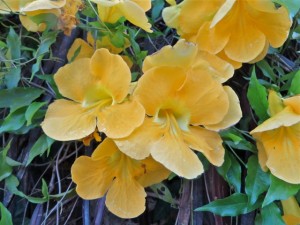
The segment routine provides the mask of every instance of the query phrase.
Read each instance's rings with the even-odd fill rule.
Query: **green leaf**
[[[269,225],[273,224],[280,225],[285,225],[284,221],[282,219],[280,210],[276,205],[275,203],[272,203],[265,207],[264,207],[261,209],[262,225]]]
[[[300,70],[298,71],[297,71],[292,80],[291,85],[288,92],[289,92],[290,95],[295,95],[300,94]]]
[[[125,44],[125,40],[123,30],[117,30],[110,38],[111,41],[114,46],[118,48],[123,48]]]
[[[291,184],[284,181],[272,175],[271,176],[271,184],[263,203],[263,207],[268,205],[276,200],[283,200],[288,198],[291,196],[295,195],[300,189],[300,184]]]
[[[6,73],[5,78],[5,83],[8,88],[12,88],[17,87],[19,80],[20,82],[21,75],[21,71],[20,67],[19,67],[14,64],[19,64],[19,63],[21,56],[21,42],[20,38],[17,33],[16,33],[12,27],[11,26],[6,40],[7,44],[8,52],[7,51],[8,58],[14,61],[16,63],[11,63],[11,69]]]
[[[151,17],[153,21],[157,19],[161,14],[162,9],[164,8],[164,4],[165,4],[164,0],[154,0],[152,4],[153,4],[151,11]]]
[[[11,145],[11,141],[10,141],[5,148],[1,151],[0,152],[0,182],[7,177],[9,177],[11,175],[12,171],[12,166],[8,164],[6,159],[8,151],[9,150]]]
[[[270,181],[269,176],[267,173],[263,172],[258,162],[258,159],[256,155],[254,155],[249,158],[247,165],[247,169],[246,184],[245,190],[247,195],[249,196],[249,202],[250,204],[254,204],[257,200],[259,195],[266,191],[270,185]]]
[[[151,190],[158,196],[158,198],[166,202],[172,204],[170,205],[175,204],[175,202],[174,198],[173,198],[171,193],[168,188],[168,187],[161,183],[157,183],[159,184],[155,184],[151,186],[150,185]]]
[[[256,64],[263,73],[264,75],[265,76],[270,79],[274,82],[276,81],[276,76],[273,70],[266,60],[263,60],[256,63]]]
[[[237,193],[241,191],[241,168],[240,164],[237,160],[232,154],[228,152],[228,155],[230,159],[231,163],[231,165],[228,171],[227,175],[227,179],[230,184],[233,185]]]
[[[45,180],[43,178],[42,180],[42,191],[43,197],[47,199],[48,201],[49,197],[49,192],[47,184]]]
[[[43,106],[47,103],[45,102],[34,102],[30,104],[27,109],[25,113],[25,117],[26,121],[27,121],[26,126],[28,126],[32,124],[32,119],[37,111]]]
[[[28,166],[36,156],[40,155],[40,156],[46,152],[50,148],[53,143],[55,141],[44,134],[42,135],[41,135],[34,145],[32,147],[29,154],[28,160],[26,164],[26,166]]]
[[[289,11],[292,17],[294,17],[299,10],[300,8],[299,0],[274,0],[272,1],[286,7]]]
[[[219,199],[199,208],[195,209],[195,211],[208,211],[221,216],[235,216],[246,213],[247,212],[248,200],[247,195],[240,193],[236,193],[232,195],[223,199]]]
[[[16,88],[0,90],[0,108],[10,108],[12,112],[24,106],[28,106],[31,102],[39,97],[43,92],[41,89],[34,88],[28,87],[29,88],[16,87]]]
[[[247,94],[247,96],[251,106],[256,114],[260,120],[260,121],[264,121],[269,118],[267,111],[268,110],[267,91],[265,87],[260,84],[256,77],[255,68],[254,66],[251,77]]]
[[[10,193],[11,191],[11,193],[21,197],[24,198],[26,198],[29,202],[37,204],[43,203],[48,201],[48,197],[46,196],[45,196],[41,198],[28,196],[23,193],[24,192],[19,191],[17,187],[19,186],[19,182],[16,176],[12,175],[5,179],[5,186]]]
[[[0,210],[1,214],[0,225],[13,225],[11,213],[4,207],[4,206],[0,201]]]
[[[0,134],[4,132],[10,132],[15,131],[19,129],[25,124],[26,120],[24,116],[25,110],[25,108],[20,108],[15,111],[11,112],[3,121],[0,128]]]

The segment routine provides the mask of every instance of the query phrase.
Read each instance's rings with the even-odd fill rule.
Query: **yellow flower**
[[[140,161],[132,159],[121,152],[119,150],[115,144],[111,139],[107,138],[96,148],[91,157],[83,156],[79,157],[74,163],[71,169],[72,179],[77,185],[76,190],[79,196],[85,199],[94,199],[102,197],[106,194],[106,205],[109,210],[116,215],[122,218],[132,218],[137,216],[144,212],[145,208],[145,202],[146,192],[143,188],[160,182],[168,177],[170,172],[150,157]]]
[[[212,54],[217,54],[221,57],[234,61],[235,68],[241,66],[241,63],[252,63],[260,60],[265,56],[270,45],[275,48],[280,47],[288,37],[289,29],[292,23],[289,17],[288,11],[284,7],[276,8],[274,3],[270,0],[216,0],[212,1],[202,0],[184,0],[181,4],[165,8],[163,12],[163,17],[168,26],[176,28],[181,37],[198,44],[200,49],[207,51]]]
[[[114,23],[118,21],[122,16],[124,17],[133,24],[139,27],[148,32],[152,33],[151,25],[148,21],[147,17],[145,13],[147,11],[151,8],[151,0],[90,0],[98,5],[98,10],[100,18],[103,22]]]
[[[74,28],[77,23],[75,16],[78,10],[81,5],[81,0],[58,0],[54,1],[48,0],[24,0],[22,1],[8,0],[0,1],[0,13],[20,12],[20,20],[22,24],[27,30],[32,31],[43,31],[46,27],[45,23],[38,24],[33,21],[32,17],[39,15],[46,14],[51,14],[55,15],[58,19],[58,23],[57,28],[64,31],[65,33],[69,35],[72,28]]]
[[[300,209],[299,205],[294,197],[290,197],[289,199],[285,200],[281,200],[281,201],[283,208],[284,214],[282,218],[286,224],[287,225],[299,225],[300,223]]]
[[[197,47],[194,45],[181,40],[173,47],[167,46],[151,56],[146,57],[143,68],[144,74],[138,82],[133,94],[134,98],[141,102],[145,109],[147,115],[142,126],[138,127],[132,134],[125,138],[118,139],[114,140],[122,152],[136,159],[142,159],[150,155],[156,160],[178,175],[190,179],[195,178],[203,172],[203,167],[197,156],[191,149],[202,152],[212,164],[219,166],[223,163],[224,157],[224,149],[222,146],[222,141],[217,131],[228,127],[237,122],[241,117],[241,111],[238,98],[234,92],[229,86],[223,87],[219,80],[227,80],[228,78],[221,77],[219,71],[226,71],[228,64],[220,61],[209,63],[204,60],[199,58]]]
[[[95,51],[91,58],[81,58],[59,69],[54,78],[60,92],[64,96],[69,99],[63,99],[57,100],[49,106],[42,127],[45,133],[54,139],[63,141],[81,139],[93,133],[97,127],[98,131],[103,132],[109,137],[115,138],[128,136],[136,127],[141,125],[144,119],[144,110],[140,103],[136,101],[127,101],[127,97],[130,87],[131,74],[127,65],[121,57],[110,53],[105,49],[100,49]]]
[[[299,171],[300,153],[300,95],[295,96],[284,99],[281,99],[276,92],[271,90],[269,94],[269,110],[271,118],[270,118],[250,132],[257,141],[259,160],[261,167],[265,170],[269,169],[273,175],[287,182],[295,184],[300,184],[300,173],[296,172]]]

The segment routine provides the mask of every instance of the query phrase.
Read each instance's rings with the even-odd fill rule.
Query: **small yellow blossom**
[[[160,182],[168,177],[170,173],[165,167],[155,161],[150,157],[140,161],[131,158],[122,153],[111,139],[107,138],[95,149],[91,157],[83,156],[79,157],[74,163],[71,169],[72,179],[77,185],[76,190],[79,196],[85,199],[94,199],[102,197],[106,194],[106,205],[109,211],[122,218],[131,218],[136,217],[143,213],[145,209],[145,202],[146,192],[143,188]]]
[[[241,63],[253,63],[259,61],[265,56],[270,45],[275,48],[280,47],[288,37],[289,30],[292,24],[287,9],[283,7],[276,8],[274,3],[270,0],[215,0],[211,1],[203,0],[185,0],[179,4],[165,8],[163,12],[163,17],[167,25],[171,27],[176,28],[181,37],[198,44],[200,49],[208,52],[212,54],[217,54],[223,58],[234,62],[233,64],[236,68],[241,66]]]
[[[299,225],[300,223],[300,208],[298,203],[295,198],[296,197],[290,197],[289,199],[285,200],[281,200],[281,201],[283,208],[284,214],[282,217],[286,225]]]
[[[228,127],[236,123],[241,117],[241,111],[238,98],[232,89],[227,86],[223,87],[220,80],[226,81],[232,74],[233,70],[225,61],[208,62],[199,56],[197,46],[193,44],[180,40],[174,47],[166,46],[158,52],[145,58],[143,69],[144,74],[139,80],[133,94],[133,98],[137,99],[144,106],[147,115],[143,124],[127,137],[114,140],[122,152],[136,159],[143,159],[151,154],[153,158],[178,175],[190,179],[195,178],[203,172],[203,167],[197,156],[191,149],[202,152],[209,161],[213,164],[219,166],[224,162],[224,149],[222,146],[222,141],[217,131]],[[220,71],[224,71],[228,74],[222,78]]]
[[[299,171],[300,153],[300,95],[295,96],[283,99],[281,99],[275,91],[271,90],[269,94],[269,112],[271,117],[250,132],[257,141],[257,145],[259,152],[259,160],[261,167],[265,170],[269,169],[273,175],[289,183],[300,184],[300,175]]]
[[[144,119],[144,110],[140,103],[126,99],[130,89],[131,72],[127,65],[119,55],[112,54],[106,49],[97,49],[91,58],[81,58],[59,69],[54,76],[55,81],[61,94],[69,99],[60,99],[51,104],[48,109],[42,127],[44,131],[48,136],[61,141],[81,139],[93,133],[97,127],[98,131],[105,133],[109,137],[115,138],[128,136],[136,127],[141,125]]]
[[[147,11],[151,8],[151,0],[90,0],[98,5],[98,10],[100,19],[104,22],[113,23],[117,22],[122,16],[124,17],[133,24],[139,27],[148,32],[152,33],[151,25],[148,21],[148,19],[145,13]]]

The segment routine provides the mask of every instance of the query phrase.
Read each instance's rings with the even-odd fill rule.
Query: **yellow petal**
[[[167,168],[175,173],[179,176],[189,179],[195,178],[204,172],[202,164],[197,156],[188,146],[184,141],[182,137],[177,136],[171,132],[165,132],[163,136],[154,143],[152,145],[151,154],[154,159],[162,164]]]
[[[116,144],[122,152],[131,157],[135,159],[143,159],[150,155],[151,147],[154,141],[158,139],[161,135],[161,133],[160,126],[152,121],[152,119],[146,117],[143,124],[139,127],[133,131],[133,133],[129,136],[125,138],[121,139],[116,139],[114,140]]]
[[[200,127],[196,127],[190,126],[190,131],[185,133],[185,139],[189,146],[191,148],[198,151],[202,152],[202,153],[213,165],[220,166],[223,164],[225,151],[222,145],[222,140],[218,133],[213,131],[210,131]]]
[[[286,225],[299,225],[300,223],[300,215],[296,216],[292,215],[283,215],[283,217],[282,217]]]
[[[213,78],[221,83],[225,82],[232,77],[234,73],[234,69],[232,65],[219,57],[216,55],[203,51],[199,51],[196,57],[196,60],[193,62],[192,69],[195,70],[199,69],[202,70],[205,68],[211,71],[211,75]]]
[[[89,91],[91,87],[95,85],[96,81],[95,77],[90,74],[90,60],[86,58],[75,60],[75,61],[60,68],[54,76],[54,79],[58,87],[60,93],[64,96],[75,101],[79,102],[83,102],[86,95]]]
[[[211,125],[207,125],[206,128],[208,129],[217,131],[221,129],[225,129],[235,124],[241,119],[242,115],[242,113],[239,100],[238,97],[234,91],[228,86],[224,86],[224,90],[225,90],[228,96],[229,102],[229,108],[227,113],[223,119],[222,120],[222,121],[216,124]]]
[[[77,184],[76,189],[77,194],[84,199],[94,199],[98,198],[103,197],[109,188],[114,179],[114,175],[111,170],[108,170],[105,166],[103,161],[99,160],[94,160],[90,157],[85,156],[81,156],[75,161],[71,168],[72,181]]]
[[[300,218],[300,208],[298,203],[296,199],[294,198],[296,197],[289,197],[288,199],[282,200],[281,201],[283,208],[284,214],[286,215],[290,214],[291,215],[298,216],[299,220]]]
[[[132,0],[130,1],[134,2],[142,8],[143,8],[143,9],[145,12],[151,9],[151,0]]]
[[[102,4],[98,4],[98,10],[99,16],[102,22],[113,23],[117,22],[123,15],[119,8],[120,7],[117,7],[118,2],[110,2],[114,5],[110,6],[106,6],[101,3]]]
[[[231,59],[225,54],[224,50],[220,52],[217,54],[217,56],[231,64],[234,68],[235,69],[239,69],[242,65],[242,63],[237,61],[235,61]]]
[[[104,141],[99,144],[95,150],[92,155],[92,159],[95,160],[106,160],[112,163],[113,160],[116,160],[117,157],[114,157],[114,155],[119,154],[121,154],[119,150],[112,139],[108,138],[105,138]]]
[[[235,4],[237,0],[226,0],[224,3],[217,12],[214,17],[212,21],[211,20],[210,28],[214,27],[219,21],[223,19],[232,8],[234,4]]]
[[[135,101],[129,101],[124,103],[114,105],[107,107],[100,112],[97,118],[97,126],[99,131],[105,133],[108,137],[113,138],[122,138],[126,137],[132,133],[134,129],[138,127],[143,123],[145,116],[145,111],[143,107],[139,102]]]
[[[253,8],[258,11],[260,11],[266,13],[276,13],[276,9],[275,4],[271,1],[252,0],[246,0],[247,4],[248,4]]]
[[[281,98],[278,93],[273,90],[270,90],[269,93],[268,97],[269,109],[270,116],[275,116],[275,115],[285,109],[284,108],[283,102]]]
[[[248,62],[252,64],[262,60],[264,59],[268,52],[269,48],[270,45],[268,40],[266,38],[265,46],[261,53],[254,59]]]
[[[139,184],[136,180],[132,179],[115,179],[107,194],[106,199],[106,205],[109,211],[110,211],[119,217],[124,218],[133,218],[138,216],[144,212],[145,210],[146,197],[146,193],[144,189],[141,184]]]
[[[152,116],[156,114],[164,102],[169,99],[175,96],[177,90],[181,87],[183,83],[186,78],[186,74],[181,68],[177,67],[168,67],[163,66],[159,67],[156,67],[150,70],[146,71],[146,73],[139,79],[138,84],[134,92],[134,95],[144,107],[147,114]]]
[[[164,8],[162,12],[162,16],[164,21],[168,27],[179,29],[179,17],[181,12],[181,8],[180,5],[172,5],[172,6]],[[180,31],[176,31],[179,33],[180,35]]]
[[[300,125],[299,123],[290,127],[281,127],[277,129],[264,132],[261,133],[260,140],[262,143],[267,154],[268,158],[266,165],[270,170],[273,175],[289,183],[300,184],[300,173],[295,172],[299,170],[300,152],[299,148],[300,144]]]
[[[215,27],[211,28],[209,22],[207,22],[202,25],[197,34],[197,36],[195,41],[198,45],[200,50],[206,51],[212,54],[216,54],[221,51],[225,47],[228,42],[230,37],[230,33],[228,32],[227,28],[220,25],[220,26]]]
[[[221,121],[224,117],[228,111],[229,106],[229,102],[228,97],[224,89],[220,83],[212,78],[209,71],[205,70],[199,71],[198,69],[196,74],[195,71],[191,71],[186,80],[183,86],[179,90],[177,95],[178,99],[184,103],[189,110],[191,117],[190,124],[197,125],[204,125],[215,124]]]
[[[261,12],[254,10],[251,8],[248,9],[249,14],[252,18],[253,22],[257,28],[255,29],[258,29],[265,34],[267,39],[274,48],[277,48],[283,45],[288,36],[290,28],[292,24],[292,22],[290,18],[289,19],[289,14],[287,9],[283,7],[273,11],[275,11],[275,13]]]
[[[119,1],[115,1],[103,0],[91,0],[91,2],[93,2],[101,6],[102,7],[111,7],[116,5],[119,4]]]
[[[255,133],[254,135],[253,133],[253,137],[256,139],[256,143],[258,151],[258,157],[259,163],[263,171],[267,172],[268,170],[268,168],[266,164],[267,164],[268,156],[264,148],[263,143],[260,142],[261,133]]]
[[[300,95],[298,95],[284,99],[283,100],[284,105],[289,106],[293,109],[294,112],[300,115]]]
[[[169,45],[164,47],[157,52],[151,55],[146,57],[143,63],[143,71],[144,73],[148,70],[154,67],[159,66],[177,66],[182,68],[183,69],[188,69],[189,67],[193,62],[194,61],[197,54],[197,46],[194,44],[186,41],[182,39],[180,39],[173,47]]]
[[[23,7],[27,4],[34,1],[35,0],[21,0],[23,1],[17,0],[1,0],[0,3],[0,14],[4,14],[12,12],[17,12],[21,10],[19,9]]]
[[[21,8],[21,12],[26,12],[39,10],[46,9],[54,9],[61,8],[66,4],[66,0],[58,0],[54,1],[48,0],[37,0],[32,2],[28,4],[27,3],[25,7]]]
[[[83,138],[94,132],[96,125],[96,114],[95,110],[88,109],[82,108],[81,104],[66,100],[56,100],[54,103],[50,104],[42,124],[42,128],[45,133],[50,137],[57,140],[64,141],[75,140]]]
[[[183,37],[187,36],[191,36],[196,35],[200,27],[206,22],[211,21],[221,6],[224,2],[224,0],[213,0],[215,1],[199,0],[196,1],[192,0],[185,0],[184,2],[183,0],[180,16],[179,18],[180,28],[183,33]],[[188,39],[187,40],[191,41],[193,40]]]
[[[300,122],[300,115],[295,113],[292,108],[288,106],[283,110],[267,120],[250,132],[252,134],[259,132],[261,132],[275,129],[283,126],[287,127],[295,124],[299,122]]]
[[[151,28],[151,24],[149,23],[145,13],[143,9],[139,5],[134,2],[130,1],[121,1],[117,6],[122,13],[125,18],[133,24],[141,28],[146,31],[152,33],[153,31],[149,28]]]
[[[112,54],[106,49],[98,49],[91,58],[90,63],[91,72],[97,79],[101,80],[101,83],[105,86],[112,96],[114,101],[118,103],[122,101],[127,95],[129,90],[129,86],[131,79],[131,73],[125,61],[118,55]]]
[[[77,60],[81,58],[89,58],[93,55],[94,51],[93,47],[91,47],[88,43],[83,40],[79,38],[76,38],[69,50],[67,54],[67,58],[69,62],[73,59],[74,60],[76,59]],[[77,54],[75,59],[75,53],[76,54]]]
[[[264,34],[254,26],[250,20],[243,16],[241,17],[236,17],[235,20],[237,21],[234,27],[234,32],[232,32],[229,41],[224,49],[226,55],[231,59],[240,62],[248,62],[256,58],[263,50],[265,46],[266,38]]]
[[[149,157],[141,161],[145,168],[145,172],[138,180],[138,181],[143,187],[147,187],[160,182],[167,178],[170,174],[171,172],[162,165],[154,160],[152,157]]]

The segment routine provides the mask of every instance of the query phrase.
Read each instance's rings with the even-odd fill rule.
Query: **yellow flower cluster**
[[[122,218],[131,218],[140,215],[145,209],[145,188],[166,179],[171,172],[188,179],[193,179],[203,173],[204,168],[196,153],[202,153],[214,166],[222,166],[225,151],[218,131],[225,129],[237,123],[242,116],[238,97],[231,87],[223,84],[233,76],[234,70],[246,62],[252,63],[264,58],[270,46],[279,47],[286,41],[291,23],[287,10],[282,7],[276,8],[272,0],[184,0],[178,6],[174,0],[168,0],[171,6],[163,10],[163,18],[169,26],[175,28],[182,38],[173,46],[166,46],[154,54],[146,57],[142,69],[143,74],[136,84],[131,83],[130,61],[125,57],[118,54],[131,45],[127,39],[123,48],[114,47],[108,36],[102,36],[102,40],[94,40],[89,32],[87,42],[81,39],[76,39],[68,54],[69,63],[58,70],[54,77],[59,91],[65,98],[54,101],[49,107],[42,125],[43,130],[48,136],[60,141],[81,140],[87,145],[94,138],[101,141],[98,131],[107,136],[93,152],[92,156],[80,156],[74,163],[71,170],[73,180],[77,185],[76,191],[83,199],[94,199],[106,196],[106,205],[110,211]],[[269,169],[274,175],[290,183],[300,183],[300,175],[294,173],[300,160],[299,148],[300,142],[300,96],[282,99],[274,91],[270,91],[269,104],[271,117],[251,132],[257,141],[260,163],[264,170]],[[45,29],[45,23],[36,24],[31,17],[41,14],[53,14],[59,18],[58,28],[69,34],[77,22],[75,15],[81,6],[81,1],[61,0],[26,0],[22,1],[0,1],[0,13],[19,12],[22,24],[30,31],[41,31]],[[152,32],[145,13],[151,8],[151,0],[90,0],[97,4],[99,17],[102,22],[115,23],[123,16],[133,24],[148,32]]]
[[[165,8],[163,12],[163,17],[167,25],[171,27],[176,28],[179,35],[187,40],[198,44],[199,48],[212,54],[217,54],[217,55],[233,64],[238,69],[242,63],[254,63],[264,58],[270,45],[275,48],[280,47],[284,42],[287,39],[291,23],[287,9],[283,7],[276,8],[274,3],[270,0],[215,0],[211,1],[205,0],[183,0],[180,4]]]
[[[91,56],[81,57],[60,69],[54,76],[55,81],[61,94],[67,98],[57,100],[49,106],[42,127],[45,133],[54,139],[64,141],[81,139],[93,134],[95,130],[104,133],[107,137],[98,147],[91,157],[83,156],[77,159],[72,168],[72,177],[77,186],[77,191],[80,196],[87,199],[93,199],[107,195],[106,204],[109,209],[118,216],[126,218],[135,217],[144,212],[145,198],[145,192],[143,188],[163,180],[173,171],[180,176],[191,179],[203,173],[202,164],[193,150],[200,152],[214,165],[220,166],[224,160],[224,150],[221,139],[217,131],[224,129],[238,122],[241,117],[241,111],[238,98],[231,88],[221,84],[233,75],[233,69],[231,65],[218,58],[204,58],[196,45],[180,40],[174,47],[166,46],[157,53],[147,57],[144,62],[142,78],[138,81],[135,90],[131,94],[130,81],[131,77],[129,67],[120,56],[111,53],[106,49],[99,49]]]

